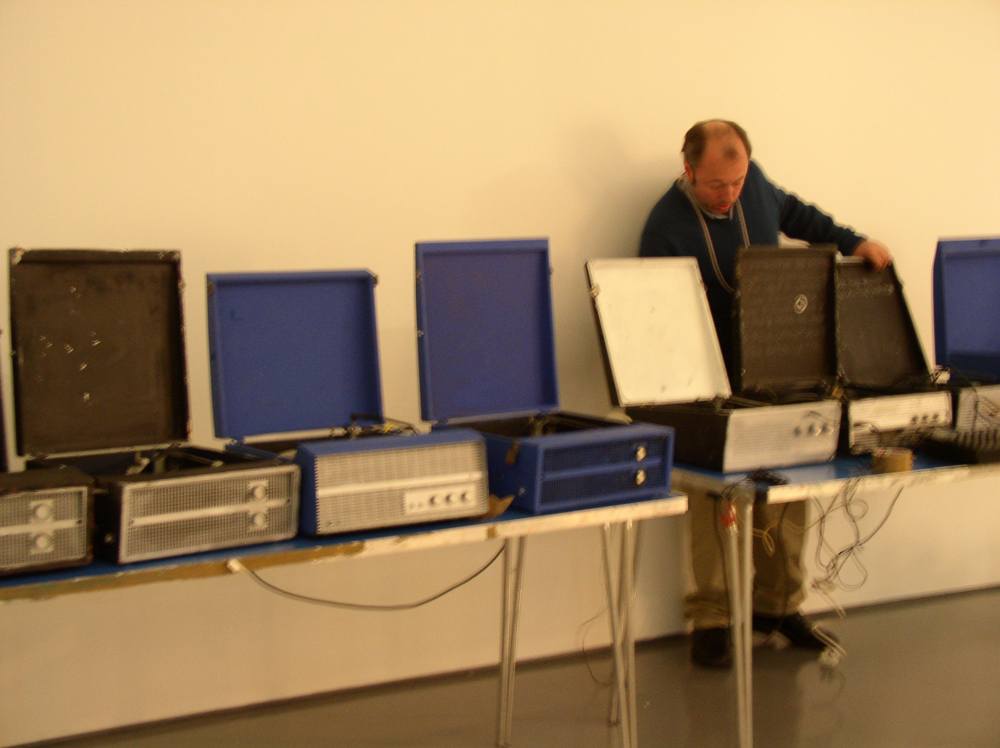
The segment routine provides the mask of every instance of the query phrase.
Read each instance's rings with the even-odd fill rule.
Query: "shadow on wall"
[[[559,328],[567,332],[568,344],[560,349],[561,372],[579,372],[584,379],[578,392],[568,381],[566,402],[579,402],[594,412],[611,412],[612,406],[584,266],[587,261],[596,258],[637,256],[643,226],[651,209],[681,169],[680,159],[661,158],[653,162],[638,162],[631,154],[621,135],[608,127],[592,125],[577,131],[569,141],[561,168],[580,204],[578,220],[569,233],[558,259],[568,267],[553,278],[554,294],[565,321]]]
[[[612,411],[584,269],[587,259],[637,255],[640,233],[650,210],[681,169],[680,156],[643,163],[633,159],[622,135],[610,127],[594,123],[567,134],[564,150],[552,154],[552,160],[515,168],[486,183],[469,198],[467,225],[476,226],[481,238],[549,237],[553,271],[552,284],[561,404],[564,409],[603,415]]]

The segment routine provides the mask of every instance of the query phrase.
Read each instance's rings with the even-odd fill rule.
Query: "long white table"
[[[611,713],[621,732],[623,747],[637,747],[633,614],[635,563],[642,520],[682,514],[687,510],[687,496],[675,493],[667,498],[533,516],[513,508],[496,518],[416,526],[334,536],[318,539],[306,538],[120,566],[97,560],[86,566],[42,573],[0,578],[0,600],[35,599],[165,581],[252,572],[274,566],[312,562],[321,559],[349,559],[405,553],[409,551],[500,540],[504,543],[499,698],[496,745],[504,748],[512,743],[513,690],[521,589],[527,540],[532,535],[590,527],[602,527],[606,593],[612,632],[612,650],[615,667],[615,684]],[[613,574],[613,556],[617,556],[618,575]]]
[[[731,615],[737,690],[738,744],[743,748],[753,748],[752,691],[752,585],[753,579],[752,532],[752,511],[755,503],[782,503],[811,500],[826,501],[834,499],[850,486],[857,496],[881,490],[899,490],[918,485],[952,483],[975,477],[1000,474],[1000,464],[954,465],[928,459],[917,455],[912,471],[876,474],[872,472],[869,457],[839,457],[832,462],[774,469],[789,482],[779,485],[751,481],[748,473],[722,473],[685,465],[675,465],[672,475],[673,488],[689,495],[719,496],[723,503],[723,511],[732,519],[727,522],[727,542],[724,546]],[[751,529],[740,533],[738,527]]]

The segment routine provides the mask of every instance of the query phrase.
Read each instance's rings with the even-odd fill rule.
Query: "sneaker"
[[[715,628],[696,629],[692,632],[691,643],[691,658],[693,663],[702,667],[715,668],[727,668],[731,666],[732,660],[732,650],[730,642],[730,633],[728,627],[713,627]]]
[[[754,614],[752,624],[754,631],[769,635],[775,633],[780,634],[786,638],[792,646],[809,649],[820,650],[826,649],[830,642],[838,643],[839,641],[835,635],[815,625],[800,613],[794,613],[783,617],[773,617]]]

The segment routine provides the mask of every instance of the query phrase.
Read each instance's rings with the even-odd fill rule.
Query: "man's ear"
[[[694,183],[694,173],[692,168],[689,163],[685,159],[684,164],[684,171],[687,178],[689,182],[693,185]]]

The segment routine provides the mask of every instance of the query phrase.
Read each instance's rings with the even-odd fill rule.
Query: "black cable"
[[[383,419],[376,414],[350,413],[350,425],[339,429],[335,427],[330,430],[331,436],[352,439],[362,437],[403,434],[416,434],[418,429],[411,423],[394,419]],[[359,420],[372,422],[365,425],[358,425]]]
[[[591,651],[587,650],[585,643],[582,648],[582,652],[591,680],[598,685],[604,687],[612,686],[612,680],[610,676],[606,679],[602,679],[598,677],[594,670],[590,655]],[[584,623],[583,625],[588,625],[594,621],[605,612],[606,608]]]
[[[996,401],[986,396],[982,396],[977,386],[971,387],[973,396],[973,417],[972,430],[979,428],[978,423],[981,418],[985,423],[985,429],[996,429],[1000,420],[998,417],[1000,410]]]
[[[280,595],[297,601],[334,607],[356,610],[381,611],[408,610],[414,609],[430,603],[469,583],[483,573],[504,553],[505,545],[501,545],[495,555],[481,568],[465,579],[423,600],[413,603],[386,605],[362,604],[320,599],[287,591],[272,584],[261,578],[256,571],[246,569],[255,581],[266,589]]]
[[[867,537],[860,541],[860,545],[862,546],[871,540],[874,536],[882,527],[886,523],[903,491],[904,486],[900,486],[884,516],[877,526],[871,531]]]
[[[779,552],[784,576],[784,599],[782,607],[782,613],[778,616],[779,626],[767,634],[763,642],[764,644],[771,642],[777,633],[781,623],[788,615],[788,607],[791,595],[790,581],[791,577],[788,565],[788,558],[783,535],[783,527],[789,504],[785,503],[782,507],[778,522],[775,528],[775,551]],[[751,599],[751,616],[753,615]]]
[[[867,504],[863,504],[863,514],[855,515],[852,499],[857,489],[857,480],[846,484],[841,492],[836,495],[828,508],[822,511],[818,523],[820,528],[816,552],[816,562],[818,567],[826,571],[826,577],[820,581],[832,584],[836,583],[844,589],[854,589],[863,585],[867,580],[867,573],[863,565],[857,560],[856,553],[860,549],[861,541],[859,522],[867,513]],[[839,503],[848,518],[848,523],[854,534],[854,540],[835,554],[825,564],[821,557],[825,541],[825,527],[828,515]],[[855,585],[848,586],[840,578],[840,574],[847,561],[853,558],[862,575],[861,581]]]
[[[610,676],[605,680],[600,679],[594,671],[589,652],[586,645],[586,635],[591,625],[606,612],[610,612],[608,601],[606,599],[604,604],[600,611],[593,616],[582,623],[580,627],[583,631],[581,651],[591,679],[597,684],[603,687],[612,686],[612,681]],[[602,555],[602,571],[607,572],[606,557]]]
[[[857,489],[856,483],[848,483],[829,508],[821,512],[819,520],[819,535],[816,553],[816,564],[827,572],[822,582],[838,584],[842,589],[857,589],[864,585],[868,577],[867,570],[858,557],[858,553],[878,533],[888,520],[892,513],[896,504],[903,492],[905,486],[900,486],[881,520],[866,536],[862,537],[859,522],[867,515],[868,507],[867,502],[862,502],[862,514],[854,512],[853,497]],[[821,558],[826,518],[838,499],[843,502],[843,507],[855,536],[852,542],[834,554],[827,563],[823,563]],[[861,579],[857,584],[848,585],[839,577],[846,563],[852,559],[861,574]]]

